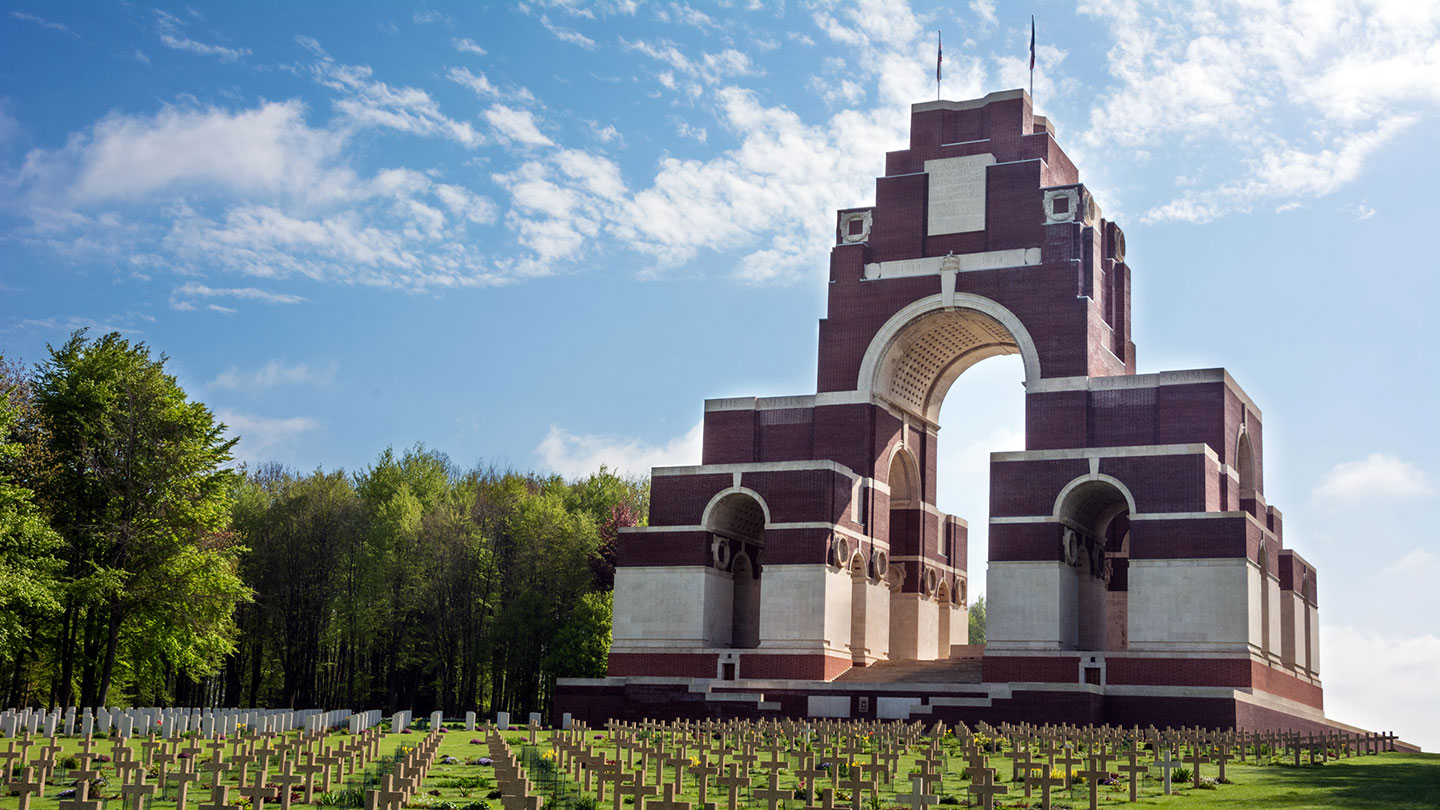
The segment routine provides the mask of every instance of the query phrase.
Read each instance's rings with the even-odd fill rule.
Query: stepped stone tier
[[[1107,218],[1026,93],[1016,90],[968,100],[914,104],[909,147],[887,154],[872,206],[838,211],[828,282],[828,313],[820,323],[817,391],[803,396],[707,400],[701,465],[653,469],[650,525],[623,533],[618,553],[609,677],[560,682],[554,709],[597,723],[609,717],[780,716],[870,717],[1316,729],[1325,726],[1319,665],[1316,570],[1282,543],[1282,514],[1264,499],[1262,412],[1224,368],[1138,373],[1131,333],[1131,273],[1121,228]],[[968,646],[967,522],[935,507],[940,406],[954,381],[978,361],[1009,353],[1024,360],[1026,450],[991,454],[987,644]]]

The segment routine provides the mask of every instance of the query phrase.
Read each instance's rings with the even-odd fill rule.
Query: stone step
[[[858,683],[954,683],[977,684],[981,682],[981,658],[977,657],[960,658],[925,661],[879,661],[865,667],[854,667],[837,677],[835,682]]]

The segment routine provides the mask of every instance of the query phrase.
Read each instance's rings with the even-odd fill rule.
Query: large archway
[[[902,309],[877,332],[866,353],[860,369],[860,388],[901,420],[901,431],[885,469],[889,490],[888,543],[901,574],[891,579],[890,658],[923,660],[948,658],[953,645],[968,640],[968,600],[957,596],[971,572],[970,548],[978,550],[979,570],[984,571],[984,530],[979,544],[971,546],[967,519],[987,520],[988,505],[983,494],[977,508],[958,513],[959,520],[950,519],[936,506],[944,491],[939,480],[941,412],[951,390],[961,377],[984,361],[1012,354],[1017,361],[1000,363],[1000,370],[1015,373],[1010,385],[1040,376],[1038,352],[1025,327],[1015,315],[991,300],[976,295],[952,293],[924,298]],[[981,452],[978,465],[988,471],[990,451],[1024,449],[1023,386],[1015,385],[1016,397],[1010,400],[1011,439]],[[947,452],[956,452],[982,438],[958,422],[945,433]],[[988,473],[978,488],[988,494]],[[943,584],[926,587],[927,577]]]

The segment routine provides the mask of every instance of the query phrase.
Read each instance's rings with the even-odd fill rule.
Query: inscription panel
[[[932,236],[983,230],[985,226],[986,180],[986,167],[996,162],[994,155],[988,154],[929,160],[924,163],[929,183],[927,234]]]

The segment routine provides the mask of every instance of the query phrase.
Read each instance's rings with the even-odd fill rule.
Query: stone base
[[[868,720],[914,720],[966,724],[1014,722],[1166,727],[1195,726],[1218,729],[1318,731],[1351,728],[1326,717],[1321,710],[1266,693],[1223,687],[1115,686],[1075,683],[854,683],[811,680],[730,680],[635,676],[558,680],[551,713],[556,719],[566,713],[597,728],[609,720],[738,718],[759,719],[822,717]]]

